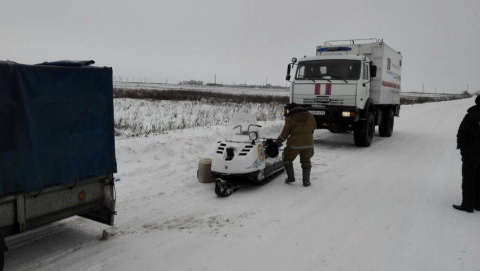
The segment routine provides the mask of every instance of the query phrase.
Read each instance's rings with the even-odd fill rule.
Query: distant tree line
[[[185,81],[179,82],[179,85],[191,85],[200,86],[204,85],[204,82],[199,80],[187,80],[189,81]]]

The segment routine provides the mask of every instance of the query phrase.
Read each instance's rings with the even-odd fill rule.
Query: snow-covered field
[[[352,134],[333,134],[319,129],[314,133],[315,147],[312,174],[312,186],[306,188],[298,181],[291,186],[283,182],[285,173],[267,185],[240,190],[227,199],[215,196],[213,184],[202,184],[197,181],[196,174],[199,158],[211,156],[225,129],[220,125],[173,131],[155,136],[116,139],[116,148],[120,182],[117,183],[117,215],[114,229],[77,217],[68,219],[19,235],[7,238],[6,270],[283,270],[480,270],[480,215],[456,211],[450,206],[461,202],[461,164],[459,152],[455,149],[457,128],[466,111],[475,102],[472,98],[453,101],[402,106],[401,117],[395,119],[394,135],[390,138],[382,138],[376,135],[370,148],[355,148]],[[282,120],[262,122],[266,136],[277,137],[283,125]],[[99,240],[104,229],[113,234],[109,240]],[[295,166],[296,176],[302,173],[297,160]]]
[[[171,130],[219,125],[232,116],[236,112],[249,112],[256,115],[258,119],[264,121],[281,120],[283,116],[283,105],[277,102],[263,103],[249,102],[245,103],[217,101],[213,102],[193,101],[160,100],[120,98],[114,99],[116,135],[139,135],[155,133],[163,133]],[[264,96],[270,97],[290,95],[287,89],[278,89],[230,87],[192,86],[172,85],[149,83],[124,83],[115,82],[115,88],[143,91],[188,91],[209,92],[252,97]],[[410,104],[419,102],[423,103],[428,102],[464,98],[459,95],[423,93],[407,93],[401,93],[402,103]]]
[[[221,125],[237,112],[248,112],[255,115],[258,120],[280,120],[283,116],[283,109],[282,105],[275,103],[264,104],[258,103],[248,103],[244,104],[232,103],[219,103],[215,104],[198,101],[155,101],[121,98],[116,98],[114,102],[115,125],[117,135],[127,136],[132,135],[139,135],[155,133],[164,133],[172,130],[217,125]]]

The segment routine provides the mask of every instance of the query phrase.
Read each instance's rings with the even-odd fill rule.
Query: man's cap
[[[475,103],[480,106],[480,95],[478,95],[475,100]]]
[[[287,105],[288,110],[291,110],[299,105],[295,104],[297,103],[292,103]]]

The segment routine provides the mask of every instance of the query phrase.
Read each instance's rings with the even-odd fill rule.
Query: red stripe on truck
[[[326,84],[325,91],[325,95],[331,95],[332,93],[332,84]]]
[[[400,89],[400,85],[390,82],[384,81],[382,81],[382,86],[383,86],[396,89]]]
[[[315,95],[320,95],[320,90],[321,84],[314,84],[314,91]]]

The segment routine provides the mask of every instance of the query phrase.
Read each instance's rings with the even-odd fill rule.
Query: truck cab
[[[380,135],[386,137],[391,136],[393,129],[393,116],[399,116],[400,104],[400,89],[401,55],[379,40],[368,39],[366,43],[356,43],[357,40],[351,40],[349,44],[333,45],[331,41],[316,47],[316,55],[299,59],[293,58],[288,67],[286,79],[291,82],[290,89],[290,102],[295,103],[309,110],[315,117],[318,129],[327,129],[334,133],[354,132],[355,145],[366,147],[370,146],[376,124],[380,127]],[[392,71],[392,61],[398,62],[396,71]]]

